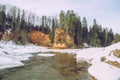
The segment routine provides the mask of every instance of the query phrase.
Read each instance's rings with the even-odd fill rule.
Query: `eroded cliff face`
[[[43,33],[39,31],[33,31],[29,33],[29,38],[32,43],[36,45],[44,46],[49,47],[50,45],[50,39],[48,34]]]
[[[74,42],[71,37],[66,33],[68,32],[65,32],[65,30],[61,28],[57,28],[55,31],[54,43],[52,47],[52,48],[57,49],[61,49],[74,48]]]
[[[33,31],[29,33],[29,38],[30,40],[33,44],[47,47],[50,47],[54,49],[63,49],[74,48],[75,47],[74,42],[71,37],[67,34],[68,33],[64,31],[66,30],[59,28],[58,27],[55,31],[54,43],[53,43],[51,47],[50,35],[44,33],[39,31]]]

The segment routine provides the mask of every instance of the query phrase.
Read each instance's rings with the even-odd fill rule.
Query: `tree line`
[[[115,38],[116,35],[113,33],[112,29],[104,28],[103,29],[102,25],[98,24],[95,18],[93,21],[93,25],[89,26],[88,25],[86,18],[87,17],[83,17],[82,21],[79,15],[78,17],[77,13],[76,15],[73,10],[69,10],[65,13],[64,11],[61,11],[59,17],[60,15],[60,26],[64,28],[68,33],[70,35],[71,35],[74,40],[75,44],[78,46],[83,45],[81,44],[86,43],[92,46],[107,46],[113,43],[113,41],[117,40]],[[120,38],[120,37],[118,37],[116,38]],[[119,35],[118,33],[117,36]]]
[[[66,12],[62,10],[61,11],[59,15],[59,18],[55,17],[43,16],[38,16],[31,12],[19,9],[19,8],[9,5],[0,5],[0,34],[3,34],[6,30],[10,28],[12,33],[15,35],[11,38],[17,43],[21,43],[24,44],[27,42],[29,42],[29,39],[27,38],[27,34],[32,31],[34,30],[41,31],[47,34],[50,34],[51,43],[54,43],[54,37],[55,29],[59,27],[64,29],[72,38],[73,39],[75,44],[79,47],[80,46],[84,43],[86,43],[91,46],[107,46],[113,43],[120,41],[120,35],[118,34],[114,34],[112,30],[113,29],[104,28],[99,24],[97,22],[95,18],[93,21],[93,25],[89,26],[88,25],[86,18],[87,17],[83,17],[82,21],[80,17],[80,16],[77,15],[73,10],[69,10]]]

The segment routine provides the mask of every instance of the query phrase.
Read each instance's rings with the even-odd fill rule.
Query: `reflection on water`
[[[23,61],[23,63],[26,65],[22,67],[13,68],[9,69],[0,70],[0,80],[76,80],[74,79],[69,78],[71,77],[61,75],[59,71],[58,70],[54,68],[54,60],[53,55],[55,54],[48,54],[52,57],[50,57],[36,56],[39,54],[37,54],[35,55],[33,56],[35,57],[31,57],[30,60]],[[79,65],[79,75],[77,79],[78,80],[91,80],[89,75],[87,71],[88,67],[85,67],[89,64],[85,63],[79,63],[82,65]],[[47,55],[46,53],[45,55]]]

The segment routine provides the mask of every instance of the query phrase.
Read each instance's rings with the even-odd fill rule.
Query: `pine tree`
[[[75,34],[74,37],[74,42],[78,47],[82,45],[82,28],[80,18],[79,18],[75,21],[74,26],[75,27],[74,34]]]
[[[45,22],[45,16],[42,16],[42,22],[41,27],[41,31],[44,32]]]
[[[94,35],[95,37],[93,27],[90,27],[89,30],[89,36],[88,34],[89,38],[88,36],[89,41],[88,44],[92,46],[94,46],[95,40]]]
[[[68,10],[65,16],[65,28],[67,33],[68,33],[73,39],[75,34],[74,33],[74,28],[75,30],[74,24],[77,18],[73,10]]]
[[[26,30],[27,32],[27,28],[25,20],[25,11],[23,10],[22,12],[20,25],[20,29],[22,30]]]
[[[88,26],[86,18],[84,16],[82,23],[82,42],[84,43],[88,43]]]
[[[0,31],[3,32],[6,30],[5,23],[6,25],[6,13],[3,11],[1,11],[0,14]]]
[[[94,42],[93,46],[100,46],[99,43],[100,45],[99,34],[99,29],[100,29],[98,24],[97,23],[95,18],[93,21],[93,25],[94,37]]]
[[[107,42],[107,34],[106,29],[103,29],[102,33],[101,36],[102,34],[101,39],[101,44],[102,46],[106,46]]]
[[[52,27],[50,39],[51,39],[51,42],[53,45],[54,41],[55,29],[55,23],[53,18],[52,20]]]
[[[116,33],[114,37],[114,41],[111,43],[115,43],[120,42],[120,34]]]
[[[60,21],[60,27],[63,27],[64,29],[65,25],[65,13],[62,9],[59,15]]]
[[[114,37],[112,29],[111,28],[109,32],[108,30],[107,37],[107,46],[111,44],[114,39]]]

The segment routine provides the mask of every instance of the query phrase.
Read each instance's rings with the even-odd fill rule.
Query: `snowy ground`
[[[76,56],[78,62],[81,61],[87,61],[93,65],[88,69],[89,73],[93,76],[98,80],[120,80],[120,68],[117,68],[104,62],[101,62],[101,57],[104,57],[105,56],[107,60],[105,61],[109,60],[112,61],[116,61],[120,63],[120,59],[115,57],[112,53],[109,57],[109,55],[111,51],[116,49],[120,49],[120,43],[115,44],[104,48],[95,48],[79,49],[70,49],[58,50],[48,49],[43,47],[37,46],[35,46],[31,44],[25,46],[21,46],[15,45],[12,41],[5,43],[2,41],[0,41],[0,69],[15,67],[20,66],[24,66],[24,64],[20,61],[24,60],[28,60],[30,56],[31,58],[33,55],[29,53],[44,52],[42,53],[47,52],[58,52],[65,53],[63,52],[70,53],[74,53],[78,56]],[[54,56],[54,54],[38,54],[38,56]]]
[[[21,66],[25,65],[20,61],[24,60],[28,60],[30,56],[31,57],[34,56],[29,53],[34,53],[39,52],[44,49],[45,49],[45,48],[32,45],[31,43],[31,45],[21,46],[15,45],[12,41],[5,43],[2,41],[0,41],[0,69],[9,68],[14,67]]]

